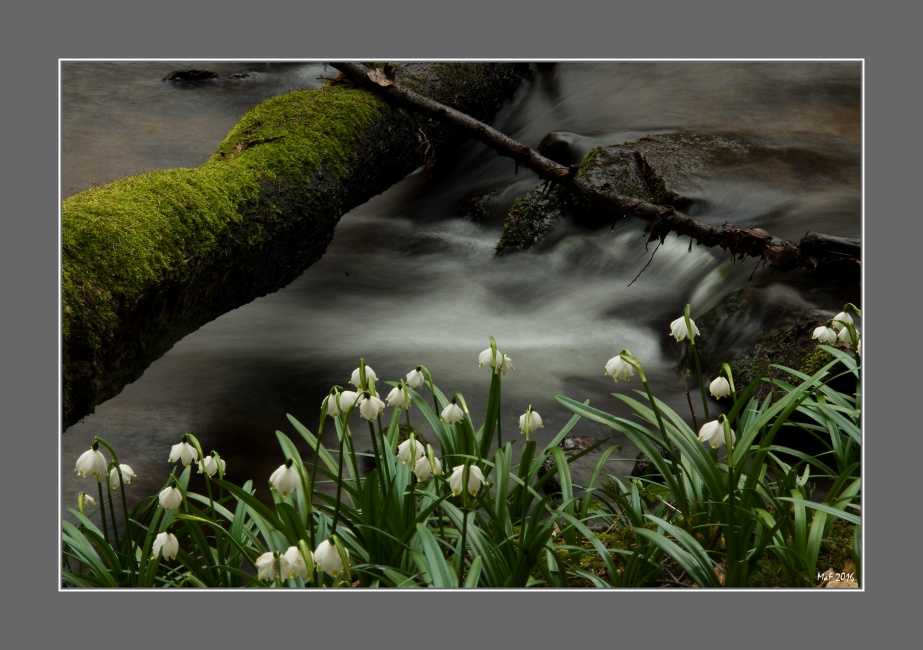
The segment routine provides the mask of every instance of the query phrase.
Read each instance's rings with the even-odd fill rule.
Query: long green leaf
[[[433,582],[433,586],[437,588],[453,588],[458,586],[457,579],[455,573],[446,561],[436,539],[427,527],[422,524],[416,524],[417,535],[427,562],[429,573]]]

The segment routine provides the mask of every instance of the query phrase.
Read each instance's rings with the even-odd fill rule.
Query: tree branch
[[[658,240],[662,243],[670,232],[691,237],[698,243],[707,247],[719,246],[738,257],[757,257],[773,269],[784,271],[800,268],[812,272],[831,273],[848,282],[857,282],[860,276],[861,241],[854,239],[808,232],[800,242],[780,239],[760,228],[740,228],[728,223],[718,226],[710,225],[680,213],[670,206],[658,205],[622,195],[601,191],[578,174],[576,165],[563,166],[543,156],[536,151],[462,112],[418,94],[388,78],[383,71],[370,64],[339,62],[331,64],[358,85],[363,86],[403,106],[461,128],[470,136],[536,173],[541,179],[563,186],[579,198],[582,204],[617,216],[641,218],[647,222],[648,242]]]

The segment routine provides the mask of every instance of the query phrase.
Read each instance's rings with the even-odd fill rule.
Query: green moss
[[[384,104],[368,93],[340,88],[293,92],[267,100],[243,116],[208,162],[195,169],[174,169],[135,176],[84,191],[65,200],[62,207],[62,327],[65,343],[78,334],[91,349],[100,346],[115,329],[119,305],[139,299],[147,289],[168,277],[180,278],[194,270],[198,259],[213,252],[227,226],[241,221],[240,206],[257,198],[261,182],[284,178],[289,183],[305,183],[317,172],[340,179],[355,162],[362,148],[356,146]],[[252,244],[263,236],[258,224],[246,234]],[[280,209],[271,209],[270,219],[282,217]]]
[[[546,191],[546,187],[541,185],[516,198],[509,210],[504,225],[504,229],[496,248],[497,255],[529,248],[553,229],[563,210],[563,203],[557,190]]]
[[[809,375],[813,375],[835,358],[830,353],[818,347],[814,352],[803,359],[801,366],[799,370],[804,373]],[[791,375],[789,381],[799,384],[801,380]]]

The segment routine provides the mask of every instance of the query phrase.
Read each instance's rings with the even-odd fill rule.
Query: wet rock
[[[173,71],[166,75],[162,80],[169,81],[199,81],[219,78],[218,74],[214,72],[201,69],[189,69],[187,70],[183,70]]]
[[[529,248],[553,230],[558,220],[564,216],[566,201],[565,193],[558,188],[551,188],[545,183],[534,188],[514,201],[508,212],[501,237],[496,247],[498,255]]]
[[[571,457],[588,449],[599,441],[593,438],[584,436],[568,435],[557,445],[565,452],[565,456]],[[545,495],[549,495],[561,492],[561,485],[556,473],[542,485],[542,491]],[[539,479],[556,469],[556,463],[553,456],[549,455],[544,461],[537,474]]]
[[[816,370],[817,342],[811,338],[813,330],[830,317],[783,287],[771,286],[760,287],[748,285],[730,293],[715,307],[696,320],[702,335],[696,339],[703,373],[706,378],[717,376],[723,363],[728,363],[733,373],[736,390],[741,393],[749,383],[761,375],[780,377],[782,373],[772,365],[781,365],[805,372]],[[752,395],[761,399],[770,393],[772,387],[764,381]],[[683,365],[692,371],[692,359],[683,357]]]
[[[645,136],[635,141],[592,148],[580,160],[576,155],[585,150],[591,140],[582,135],[567,132],[552,132],[545,137],[539,147],[541,153],[561,164],[573,164],[580,161],[579,174],[600,191],[622,195],[657,204],[672,206],[684,212],[695,204],[696,176],[715,164],[727,165],[731,159],[745,159],[751,148],[747,143],[729,136],[676,133],[657,136]],[[510,208],[497,249],[498,254],[528,249],[553,230],[558,220],[569,215],[582,222],[579,202],[557,188],[551,188],[542,183],[517,199]]]

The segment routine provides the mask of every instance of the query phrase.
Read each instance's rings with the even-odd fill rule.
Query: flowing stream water
[[[228,478],[239,484],[250,478],[265,498],[268,476],[284,459],[275,431],[300,441],[287,413],[316,432],[321,401],[333,384],[346,385],[361,356],[383,380],[396,380],[423,363],[443,392],[461,391],[479,424],[491,377],[476,361],[492,335],[516,368],[503,378],[503,437],[521,447],[518,418],[530,403],[546,423],[536,436],[540,444],[551,439],[570,417],[552,398],[559,393],[627,417],[630,412],[609,393],[642,389],[636,378],[626,384],[603,375],[605,362],[625,347],[640,359],[658,397],[688,417],[686,390],[676,362],[681,349],[669,335],[669,324],[690,302],[694,319],[745,282],[768,287],[781,304],[802,303],[830,317],[843,305],[836,294],[817,287],[802,273],[772,274],[747,262],[730,265],[728,255],[669,236],[646,269],[654,245],[646,249],[642,223],[628,219],[595,231],[564,222],[534,249],[501,257],[494,254],[506,206],[537,183],[537,177],[476,142],[453,154],[448,172],[433,180],[420,170],[342,218],[325,256],[287,287],[222,316],[180,341],[137,380],[61,436],[61,508],[75,507],[78,489],[95,495],[95,484],[75,476],[74,462],[97,435],[110,441],[138,476],[130,485],[130,501],[158,492],[170,473],[169,450],[188,431],[228,461]],[[848,237],[862,236],[862,68],[854,61],[601,61],[561,63],[535,70],[491,124],[533,148],[550,132],[559,132],[581,150],[676,131],[734,134],[779,155],[747,165],[708,169],[694,179],[695,217],[710,223],[763,228],[779,237],[798,240],[807,230]],[[300,87],[317,87],[337,71],[318,63],[206,61],[65,61],[61,73],[61,198],[98,184],[154,169],[195,166],[205,161],[241,115],[260,100]],[[622,445],[605,470],[619,477],[629,474],[637,451],[628,440],[601,426],[580,421],[573,433]],[[496,210],[480,223],[459,217],[459,206],[472,196],[496,190]],[[196,83],[162,81],[171,70],[212,69],[224,78]],[[356,417],[358,448],[368,447],[365,423]],[[595,461],[592,453],[575,471],[578,485]],[[767,310],[754,308],[749,328],[757,331]],[[226,78],[247,69],[247,78]]]

